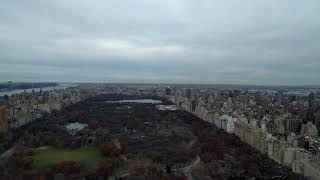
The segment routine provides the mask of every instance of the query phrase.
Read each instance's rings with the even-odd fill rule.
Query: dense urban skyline
[[[0,2],[0,81],[14,80],[18,81],[113,82],[191,83],[238,84],[311,85],[320,84],[319,74],[320,62],[317,55],[320,46],[318,32],[320,28],[319,13],[318,9],[320,2],[313,0],[306,2],[279,1],[275,0],[267,1],[239,1],[235,0],[226,2],[207,0],[199,2],[189,0],[169,1],[151,1],[147,0],[137,1],[48,1],[17,1],[5,0]]]

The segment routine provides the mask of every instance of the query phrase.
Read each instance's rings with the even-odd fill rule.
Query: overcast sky
[[[231,84],[293,85],[320,84],[320,0],[301,1],[297,0],[133,0],[0,0],[0,81],[12,80],[17,81],[62,81],[83,82],[87,81],[102,82],[144,82],[167,83],[216,83]]]

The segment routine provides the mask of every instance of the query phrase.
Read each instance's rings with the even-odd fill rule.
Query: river
[[[42,88],[42,91],[47,91],[54,90],[65,89],[69,87],[76,87],[77,85],[78,84],[62,83],[57,86],[53,86],[41,88],[27,89],[20,89],[9,91],[0,92],[0,96],[4,96],[6,95],[10,96],[16,94],[21,93],[25,91],[28,92],[32,92],[33,89],[35,92],[39,92]]]

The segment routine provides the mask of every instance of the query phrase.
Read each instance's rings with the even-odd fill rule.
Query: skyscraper
[[[192,94],[192,93],[191,89],[187,89],[186,92],[186,96],[189,100],[191,98]]]
[[[309,99],[309,107],[312,109],[316,108],[315,94],[312,92],[311,94],[310,92]]]
[[[170,95],[171,94],[171,90],[168,86],[168,88],[166,88],[165,93],[166,91],[166,95]]]
[[[8,81],[8,85],[7,86],[8,90],[13,90],[13,82],[12,81]]]
[[[9,110],[7,106],[5,105],[0,105],[0,132],[6,132],[8,129],[8,124]]]

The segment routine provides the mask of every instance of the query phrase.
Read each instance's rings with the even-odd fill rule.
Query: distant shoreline
[[[57,86],[60,84],[58,83],[28,83],[24,82],[18,83],[20,82],[15,83],[11,82],[11,84],[7,83],[9,84],[3,83],[5,84],[0,84],[0,92],[8,92],[21,89],[26,89],[41,88]]]
[[[0,91],[0,97],[3,96],[7,95],[10,96],[14,94],[18,94],[24,92],[32,92],[34,90],[35,92],[39,92],[40,90],[44,91],[48,91],[57,89],[65,89],[69,87],[73,87],[78,85],[77,84],[63,83],[56,83],[56,85],[52,85],[48,86],[38,87],[23,89],[16,89],[8,91]]]

